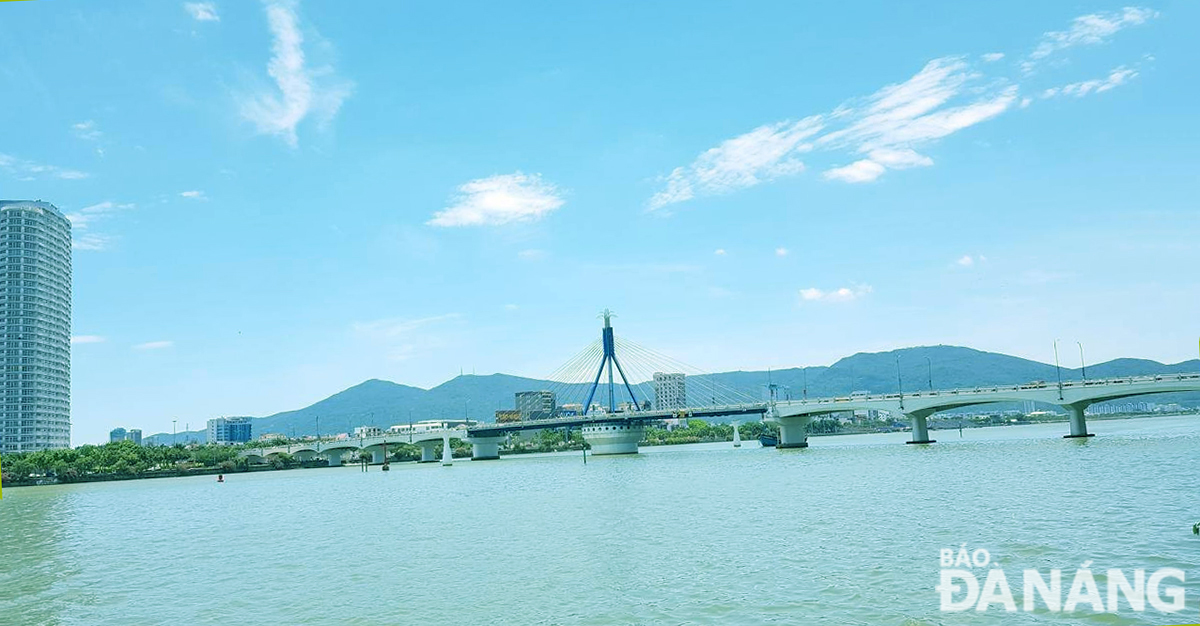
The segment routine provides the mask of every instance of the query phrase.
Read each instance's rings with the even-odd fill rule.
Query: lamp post
[[[177,442],[176,437],[176,427],[177,419],[173,419],[172,422],[173,426],[172,431],[172,446],[176,445]]]
[[[898,388],[900,408],[904,409],[903,398],[902,382],[899,353],[896,356],[896,364],[898,384]]]
[[[928,383],[930,392],[934,391],[932,380],[932,361],[930,357],[926,356],[927,363],[928,369]]]
[[[807,401],[807,390],[806,365],[802,369],[802,374],[803,386],[802,390],[804,403]]]
[[[1086,365],[1084,357],[1084,352],[1083,347],[1081,342],[1077,341],[1077,344],[1079,347],[1081,363],[1081,372],[1082,380],[1086,383]]]
[[[1054,339],[1054,345],[1055,363],[1056,367],[1057,383],[1059,394],[1059,399],[1062,400],[1063,396],[1062,392],[1063,386],[1061,373],[1061,369],[1057,347],[1058,340]]]

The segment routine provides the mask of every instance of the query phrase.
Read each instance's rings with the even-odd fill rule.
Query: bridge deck
[[[527,430],[575,427],[603,424],[635,424],[659,420],[677,418],[698,418],[761,414],[767,413],[770,407],[767,403],[705,407],[673,410],[639,411],[623,413],[581,416],[472,426],[467,428],[468,435],[474,437],[489,437]]]

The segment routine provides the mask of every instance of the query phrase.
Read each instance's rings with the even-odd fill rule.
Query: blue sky
[[[615,309],[617,333],[707,371],[827,364],[848,354],[922,344],[957,344],[1050,361],[1052,341],[1084,344],[1089,362],[1129,355],[1176,362],[1196,356],[1198,189],[1198,6],[1194,3],[837,3],[629,2],[587,7],[558,2],[455,4],[398,2],[49,0],[0,4],[0,198],[50,200],[73,218],[74,228],[73,441],[97,441],[117,425],[157,432],[223,414],[261,415],[302,406],[371,377],[430,387],[464,371],[545,376],[596,337],[600,308]]]

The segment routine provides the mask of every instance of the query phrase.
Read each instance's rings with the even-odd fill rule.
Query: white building
[[[687,407],[686,376],[682,373],[672,373],[654,372],[653,377],[653,383],[655,396],[654,403],[654,410],[682,409]]]
[[[0,412],[0,452],[20,452],[70,447],[70,359],[72,259],[70,222],[51,204],[39,201],[0,201],[0,323],[2,330],[4,392]]]
[[[249,442],[252,437],[252,426],[249,418],[215,418],[207,421],[207,443],[225,445]]]

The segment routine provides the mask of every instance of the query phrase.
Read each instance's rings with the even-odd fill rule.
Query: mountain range
[[[1018,357],[955,346],[925,346],[874,353],[860,353],[841,359],[832,365],[765,371],[735,371],[687,377],[690,404],[695,404],[711,387],[748,400],[766,400],[768,382],[777,385],[779,399],[846,395],[855,391],[894,392],[900,387],[909,392],[931,387],[942,389],[1024,383],[1036,380],[1055,382],[1059,374],[1055,366]],[[348,432],[361,425],[385,427],[416,420],[467,417],[482,421],[493,421],[495,409],[513,409],[515,392],[555,388],[560,403],[582,397],[586,385],[571,385],[498,373],[489,375],[461,375],[429,390],[377,379],[368,380],[304,408],[252,419],[254,437],[267,432],[294,436]],[[1170,365],[1144,359],[1122,358],[1085,367],[1088,379],[1200,371],[1200,359]],[[1200,394],[1164,394],[1155,401],[1200,404]],[[204,430],[176,434],[178,442],[204,441]],[[1085,374],[1082,369],[1062,367],[1062,380],[1077,380]],[[148,444],[170,444],[172,435],[168,433],[145,438]]]

